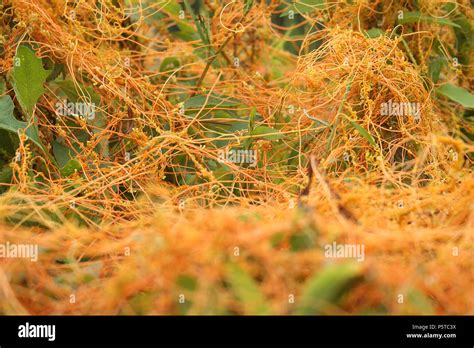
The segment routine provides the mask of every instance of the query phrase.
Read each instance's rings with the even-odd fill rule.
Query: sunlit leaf
[[[474,95],[470,93],[466,89],[450,84],[445,84],[440,87],[436,89],[436,92],[460,104],[466,108],[474,108]]]
[[[80,171],[82,168],[80,162],[75,159],[72,159],[68,161],[65,166],[63,166],[60,170],[60,172],[63,177],[67,177],[71,175],[77,171]]]
[[[403,13],[403,17],[398,19],[398,23],[403,24],[423,22],[434,23],[442,25],[448,25],[454,27],[460,28],[460,26],[452,21],[446,18],[437,17],[433,17],[428,15],[423,14],[418,11],[414,11],[412,12],[405,12]]]
[[[12,84],[14,88],[15,94],[22,108],[27,115],[31,116],[33,108],[45,90],[43,86],[51,71],[44,69],[42,65],[42,60],[36,56],[33,50],[25,46],[19,46],[14,61],[14,66],[12,74]]]

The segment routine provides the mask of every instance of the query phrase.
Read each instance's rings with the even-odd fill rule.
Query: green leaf
[[[302,232],[301,233],[297,233],[292,235],[289,240],[290,246],[291,251],[296,252],[310,249],[314,246],[314,242],[310,235],[308,233]]]
[[[145,315],[149,314],[151,309],[153,308],[153,304],[157,296],[156,292],[146,291],[138,293],[131,298],[128,302],[130,306],[134,312],[133,315]]]
[[[206,46],[210,46],[211,44],[209,34],[209,30],[206,23],[204,21],[204,17],[201,15],[197,16],[193,8],[192,8],[187,0],[183,0],[185,7],[187,12],[191,13],[193,19],[195,23],[196,29],[197,27],[197,32],[201,40]]]
[[[193,291],[197,289],[198,285],[196,278],[185,274],[181,275],[179,275],[176,281],[176,284],[182,288],[188,290]]]
[[[72,159],[71,150],[61,142],[57,140],[53,140],[52,145],[53,153],[59,166],[63,167]]]
[[[381,36],[384,35],[385,32],[382,30],[378,28],[372,28],[372,29],[365,31],[365,35],[369,38],[376,38]]]
[[[291,12],[289,11],[293,11],[296,13],[305,14],[317,9],[323,9],[326,7],[325,0],[301,0],[297,1],[293,1],[292,3],[286,11],[279,16],[282,17],[286,16]]]
[[[9,166],[4,166],[0,172],[0,183],[10,183],[13,176],[13,172],[11,167]],[[0,186],[0,190],[1,192],[1,188]]]
[[[180,63],[178,59],[175,57],[167,57],[161,62],[159,70],[161,71],[159,72],[169,71],[173,71],[179,68],[180,67]]]
[[[60,63],[56,63],[58,64],[54,64],[54,67],[52,71],[48,77],[47,76],[47,81],[49,82],[55,80],[61,73],[65,74],[64,65]]]
[[[434,310],[432,301],[421,292],[415,288],[412,287],[407,290],[406,295],[406,302],[402,311],[403,314],[430,315],[435,315],[435,310]]]
[[[179,15],[179,11],[183,9],[182,8],[178,0],[167,0],[166,3],[160,10],[168,13],[169,14],[177,16]]]
[[[284,240],[285,239],[285,235],[281,232],[278,232],[271,236],[270,241],[272,248],[278,248]]]
[[[459,28],[453,28],[456,35],[456,41],[457,57],[459,58],[459,62],[464,65],[470,65],[473,44],[472,39],[472,28],[471,21],[461,14],[459,14],[453,21],[461,27]]]
[[[13,171],[11,167],[7,165],[5,165],[0,171],[0,184],[7,184],[7,185],[11,183],[13,176]],[[3,193],[7,191],[8,190],[8,186],[4,185],[0,185],[0,193]]]
[[[6,88],[4,79],[1,76],[0,79],[0,94],[3,94],[5,92]]]
[[[329,124],[325,121],[314,117],[310,115],[309,114],[304,108],[303,112],[305,116],[314,121],[315,121],[317,127],[318,126],[330,127],[330,124]]]
[[[265,297],[252,277],[238,265],[234,263],[229,263],[226,268],[226,277],[232,288],[235,294],[242,304],[243,305],[245,314],[256,315],[266,315],[271,314],[270,308]]]
[[[13,112],[14,106],[13,102],[10,96],[7,95],[0,97],[0,128],[17,135],[20,129],[27,129],[25,133],[29,139],[44,151],[46,152],[40,140],[37,128],[33,125],[28,126],[28,123],[21,121],[17,120],[14,116]]]
[[[80,163],[76,159],[72,159],[68,161],[65,166],[63,166],[60,170],[60,172],[63,177],[67,177],[78,171],[82,170],[82,167]]]
[[[403,18],[397,20],[399,24],[416,23],[424,21],[424,22],[435,23],[442,25],[448,25],[453,27],[460,28],[460,26],[449,19],[436,17],[432,17],[428,15],[423,14],[418,11],[415,11],[411,12],[404,12],[403,14]]]
[[[474,95],[470,93],[466,89],[450,84],[446,84],[436,89],[436,92],[460,104],[466,108],[474,108]]]
[[[428,73],[432,81],[435,83],[439,80],[439,77],[442,69],[446,64],[446,59],[445,59],[441,57],[435,57],[429,60]]]
[[[222,108],[229,108],[238,106],[240,103],[240,101],[234,98],[226,96],[215,94],[208,95],[210,96],[204,95],[198,95],[191,98],[185,101],[184,105],[185,111],[192,110],[197,111],[201,109],[208,109],[217,107]]]
[[[455,19],[452,21],[459,25],[459,27],[458,31],[459,31],[465,35],[471,35],[472,33],[472,26],[470,21],[463,15],[460,15]]]
[[[67,97],[71,102],[76,103],[92,103],[96,109],[100,106],[101,100],[100,95],[96,93],[94,89],[90,86],[86,87],[79,83],[69,80],[59,81],[55,82],[55,83]],[[95,133],[105,128],[106,124],[106,119],[102,112],[95,111],[95,117],[91,120],[86,117],[87,123],[94,127],[93,132]]]
[[[171,17],[174,21],[179,30],[176,32],[172,31],[171,33],[176,36],[186,41],[190,41],[195,40],[197,36],[195,28],[185,20],[179,18],[180,11],[183,9],[179,2],[174,0],[175,1],[167,1],[166,5],[160,10],[165,13]]]
[[[24,112],[31,118],[33,108],[38,100],[45,91],[43,85],[51,72],[43,68],[41,59],[36,56],[33,50],[25,46],[20,46],[17,50],[16,55],[14,60],[15,64],[12,75],[12,84],[14,88],[15,94]]]
[[[101,103],[101,99],[99,94],[95,92],[94,88],[91,86],[86,87],[79,83],[69,80],[57,81],[55,83],[67,97],[71,102],[76,103],[80,102],[83,103],[92,103],[95,107],[95,113],[93,119],[86,118],[87,124],[90,125],[94,134],[99,133],[105,129],[107,125],[107,120],[106,116],[103,112],[97,111]],[[104,137],[100,142],[96,151],[104,156],[108,156],[108,140]]]
[[[234,173],[226,164],[222,163],[218,163],[214,161],[210,160],[207,163],[208,168],[211,169],[217,181],[219,181],[222,186],[229,188],[233,186],[234,178]],[[218,188],[214,193],[217,195],[225,195],[228,189],[227,190],[223,188],[221,189]]]
[[[326,147],[328,151],[331,149],[333,141],[335,137],[336,132],[339,122],[339,116],[344,108],[345,102],[349,93],[349,92],[352,87],[352,85],[355,74],[352,74],[350,77],[343,96],[343,99],[339,107],[337,112],[335,121],[333,125],[329,136],[326,145]]]
[[[313,10],[317,9],[321,9],[325,7],[325,1],[323,0],[302,0],[294,2],[294,6],[297,11],[301,13],[307,13],[312,11]]]
[[[361,266],[355,263],[346,263],[342,264],[334,264],[326,266],[323,270],[314,275],[307,283],[302,294],[300,304],[295,312],[301,315],[308,315],[321,314],[325,306],[329,304],[336,305],[343,295],[352,287],[354,283],[362,277],[362,270]]]
[[[248,128],[249,132],[251,132],[253,131],[255,127],[255,123],[256,109],[255,107],[252,107],[249,118],[249,123]]]
[[[405,292],[405,301],[404,305],[400,309],[400,315],[432,315],[437,314],[433,306],[433,301],[422,292],[415,288],[410,286]]]
[[[245,0],[245,2],[244,13],[247,14],[250,10],[252,7],[254,3],[254,1],[252,0]]]
[[[96,106],[100,106],[100,97],[91,86],[86,87],[79,83],[75,83],[74,81],[68,80],[62,81],[56,81],[55,83],[66,95],[69,100],[74,103],[79,102],[90,102],[96,104]]]
[[[262,138],[268,140],[278,140],[283,138],[284,134],[280,133],[279,130],[277,130],[273,128],[265,126],[258,126],[249,134],[252,136],[258,138]]]
[[[364,138],[368,140],[371,145],[375,147],[376,145],[375,141],[373,137],[366,129],[361,126],[356,122],[350,119],[346,116],[346,119],[350,122],[351,126],[357,130]]]
[[[10,157],[14,155],[19,144],[19,140],[12,133],[7,131],[3,129],[0,129],[0,153],[2,157],[6,155],[7,157],[10,156]]]

